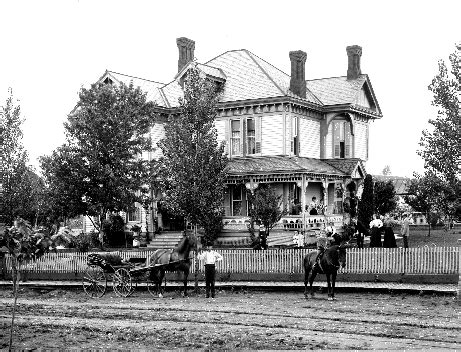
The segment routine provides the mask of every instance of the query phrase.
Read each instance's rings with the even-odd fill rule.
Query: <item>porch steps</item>
[[[174,231],[169,232],[163,232],[160,234],[156,234],[154,238],[147,244],[147,248],[154,249],[162,249],[175,248],[180,241],[183,235],[183,233],[179,231]]]
[[[280,233],[275,232],[271,232],[267,238],[267,244],[269,247],[274,246],[282,246],[280,245],[286,246],[293,245],[293,238],[294,232],[292,231],[288,231],[284,232],[278,232]]]

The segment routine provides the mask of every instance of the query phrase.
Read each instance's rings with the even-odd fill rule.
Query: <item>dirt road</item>
[[[336,302],[327,301],[326,294],[317,293],[315,298],[306,300],[300,292],[237,292],[223,291],[213,300],[192,294],[185,298],[174,292],[168,292],[164,299],[154,298],[144,291],[136,292],[130,298],[118,298],[111,292],[99,299],[88,298],[82,291],[43,291],[23,290],[19,296],[15,335],[13,347],[18,349],[43,348],[174,349],[336,349],[457,349],[461,349],[461,329],[460,316],[461,308],[451,296],[422,296],[405,294],[351,293],[338,293]],[[0,348],[7,348],[13,299],[10,290],[2,289],[0,293]]]

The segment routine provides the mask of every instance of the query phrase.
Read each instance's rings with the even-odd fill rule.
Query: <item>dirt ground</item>
[[[266,349],[393,349],[461,349],[460,305],[455,301],[453,295],[416,295],[401,293],[391,294],[338,292],[336,301],[328,301],[325,293],[318,292],[315,297],[306,300],[301,292],[288,292],[220,291],[214,300],[205,298],[203,294],[183,297],[178,292],[167,292],[164,298],[154,298],[146,291],[136,291],[132,297],[120,298],[110,292],[100,299],[90,299],[82,290],[56,291],[22,289],[19,295],[13,349],[69,349],[73,348],[110,349],[190,349],[213,350]],[[0,289],[0,349],[7,349],[13,301],[10,289]]]

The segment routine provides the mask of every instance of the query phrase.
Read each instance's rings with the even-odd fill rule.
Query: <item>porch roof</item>
[[[361,159],[355,158],[351,158],[347,159],[322,159],[322,162],[323,161],[329,165],[341,171],[346,175],[351,176],[359,165],[362,171],[364,171],[364,175],[362,176],[365,176],[365,169]]]
[[[228,164],[226,171],[229,176],[257,175],[278,174],[285,174],[290,173],[295,174],[301,174],[308,173],[329,176],[349,176],[341,170],[320,159],[292,156],[255,156],[253,157],[236,157],[231,159]]]

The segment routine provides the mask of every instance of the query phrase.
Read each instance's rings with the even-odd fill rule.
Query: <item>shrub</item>
[[[71,248],[75,248],[80,252],[88,252],[88,251],[92,246],[93,245],[91,236],[90,234],[80,233],[79,235],[71,237],[71,244],[68,246]]]

